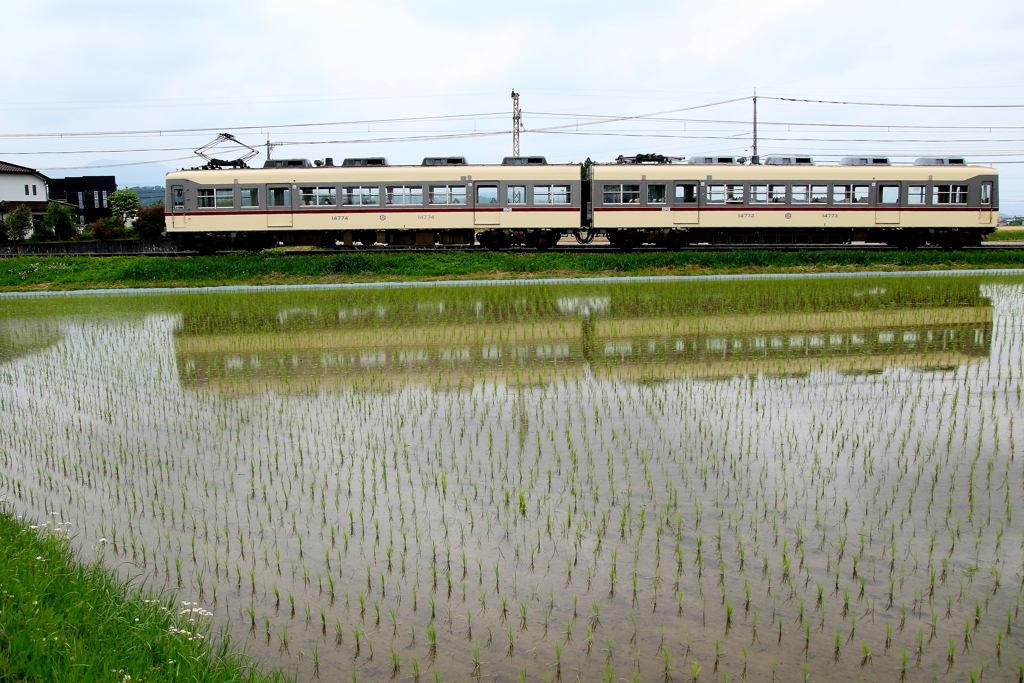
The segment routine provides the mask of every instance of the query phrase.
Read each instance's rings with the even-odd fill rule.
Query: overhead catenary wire
[[[648,113],[612,116],[608,115],[538,112],[530,114],[533,119],[561,119],[568,122],[525,129],[524,133],[639,139],[744,141],[750,134],[749,121],[724,119],[695,119],[670,116],[678,113],[748,101],[752,95]],[[892,145],[1003,145],[1024,143],[1024,139],[1009,137],[992,138],[982,137],[880,137],[879,132],[931,131],[970,132],[986,131],[992,133],[1024,130],[1024,126],[965,126],[833,123],[759,120],[762,141],[792,145],[798,143],[823,143],[879,146],[893,154]],[[114,137],[191,137],[215,131],[276,131],[279,135],[320,136],[328,131],[316,130],[328,127],[365,126],[388,126],[405,123],[453,123],[508,118],[505,112],[482,113],[259,125],[62,133],[0,133],[0,138],[9,140]],[[417,131],[416,135],[389,135],[346,137],[356,132],[336,131],[332,139],[285,140],[274,144],[284,146],[412,143],[492,137],[511,134],[509,130],[469,130],[462,125],[463,130]],[[765,100],[851,106],[871,106],[991,109],[1001,108],[1016,109],[1024,105],[972,105],[860,102],[837,100],[818,100],[758,95]],[[136,154],[191,151],[191,147],[151,147],[137,146],[123,149],[102,149],[0,152],[0,155],[20,155]],[[815,137],[786,135],[793,130],[769,130],[774,127],[801,127],[838,132],[872,131],[875,137]],[[621,127],[601,130],[601,126],[631,123],[683,123],[683,131],[671,129],[635,130]],[[721,130],[691,131],[684,124],[692,124],[740,127],[734,134]],[[994,150],[979,150],[972,153],[990,158],[1023,156]],[[160,161],[132,161],[122,165],[141,165]],[[829,157],[826,150],[812,149],[810,153]],[[764,132],[774,132],[775,136],[764,136]],[[923,154],[919,149],[909,154]],[[969,150],[958,149],[958,155]],[[578,130],[584,127],[597,130]]]

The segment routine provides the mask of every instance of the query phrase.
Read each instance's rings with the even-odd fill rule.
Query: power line
[[[898,103],[880,103],[822,100],[778,97],[760,96],[765,99],[790,102],[824,104],[864,106],[918,108],[945,108],[968,109],[1024,109],[1024,104],[1004,105],[976,105],[942,104]]]

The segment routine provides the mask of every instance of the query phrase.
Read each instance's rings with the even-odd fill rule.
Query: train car
[[[607,234],[611,243],[625,249],[647,243],[676,248],[689,244],[846,244],[854,242],[881,242],[909,249],[929,244],[952,248],[981,244],[982,237],[996,229],[998,217],[998,177],[996,169],[967,165],[961,158],[920,158],[911,166],[893,166],[887,157],[846,157],[837,165],[815,165],[809,157],[767,157],[766,163],[754,165],[732,157],[695,157],[685,164],[657,155],[643,155],[617,163],[594,165],[590,171],[592,228]]]
[[[384,158],[347,159],[338,167],[329,159],[312,164],[307,160],[268,160],[263,168],[206,168],[169,172],[166,181],[166,232],[187,247],[207,251],[221,247],[257,250],[280,244],[328,246],[360,244],[413,245],[472,245],[477,241],[496,250],[518,242],[541,250],[552,246],[563,233],[581,228],[582,185],[579,166],[547,164],[543,157],[508,157],[499,165],[468,165],[464,157],[427,157],[420,166],[390,166]]]

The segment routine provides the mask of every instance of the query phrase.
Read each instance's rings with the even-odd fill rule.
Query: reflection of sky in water
[[[985,600],[993,617],[983,618],[974,642],[992,643],[1014,601],[1013,578],[992,595],[992,568],[1009,578],[1024,559],[1018,544],[995,540],[1021,537],[1021,516],[1008,517],[1004,496],[1020,507],[1021,475],[1010,456],[1022,441],[1019,398],[1024,294],[1020,284],[990,284],[953,307],[927,297],[863,310],[718,311],[706,316],[661,315],[634,302],[648,291],[623,288],[606,296],[558,295],[537,304],[535,315],[516,315],[521,299],[497,306],[483,294],[464,304],[452,300],[271,307],[258,319],[216,305],[135,315],[69,315],[32,351],[0,366],[0,393],[10,420],[1,437],[6,458],[0,493],[31,515],[57,510],[77,524],[79,546],[115,536],[123,552],[107,562],[173,588],[175,558],[184,561],[184,599],[198,598],[196,579],[202,572],[208,608],[214,583],[220,596],[214,617],[259,656],[311,677],[310,648],[317,644],[323,678],[387,679],[391,647],[400,653],[406,677],[413,656],[427,669],[428,598],[436,600],[440,648],[435,665],[445,680],[471,677],[473,645],[483,651],[484,675],[512,681],[525,664],[533,681],[551,675],[555,641],[584,680],[601,680],[609,660],[622,678],[663,679],[653,654],[662,642],[675,654],[675,678],[688,678],[693,658],[712,676],[715,637],[728,654],[719,666],[739,681],[746,646],[750,680],[800,680],[804,641],[797,610],[803,597],[812,631],[810,670],[819,680],[862,680],[860,640],[875,653],[874,671],[897,671],[900,648],[914,652],[917,629],[929,636],[929,610],[910,608],[928,589],[929,546],[935,533],[934,568],[946,555],[950,576],[935,594],[941,617],[951,597],[951,618],[937,621],[937,642],[925,647],[923,669],[945,668],[945,644]],[[854,639],[834,585],[836,564],[859,621]],[[364,629],[377,654],[353,659],[352,628]],[[296,598],[297,616],[273,609],[273,587]],[[585,633],[593,602],[599,605],[601,622],[588,657]],[[734,631],[724,636],[723,599],[736,608]],[[895,560],[895,607],[887,611],[889,564]],[[261,630],[251,638],[244,607],[253,603]],[[1010,656],[986,670],[994,678],[1010,676]],[[286,623],[293,639],[290,653],[280,651],[277,635]],[[832,636],[842,632],[844,659],[832,663]],[[866,581],[863,599],[850,563],[856,554]],[[978,664],[958,649],[955,675]],[[614,598],[608,594],[613,550],[619,579]],[[967,484],[972,472],[977,502],[970,522]],[[792,566],[792,586],[782,583],[784,546]],[[894,625],[891,653],[884,652],[884,623]],[[824,586],[824,609],[813,616],[818,582]],[[897,631],[900,603],[908,605],[908,627]],[[962,540],[950,554],[950,530],[961,524]],[[509,626],[517,641],[515,657],[505,656]],[[342,624],[345,644],[335,647],[334,620]],[[268,646],[261,633],[264,616],[275,633]],[[446,320],[461,304],[468,314],[457,324]],[[520,630],[518,605],[527,604],[528,627]],[[759,639],[751,643],[753,614],[760,613]],[[752,588],[752,611],[743,610],[745,584]],[[358,594],[367,596],[367,616],[359,617]],[[703,544],[703,570],[697,573],[697,539]],[[336,583],[336,601],[327,598],[327,576]],[[510,600],[508,622],[500,616],[502,597]],[[392,640],[391,609],[400,634]],[[570,643],[564,635],[577,610]]]

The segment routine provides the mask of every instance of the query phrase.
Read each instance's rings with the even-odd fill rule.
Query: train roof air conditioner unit
[[[547,165],[546,157],[541,156],[520,156],[516,157],[504,157],[501,165]]]
[[[374,157],[372,158],[347,158],[343,160],[342,165],[344,167],[355,167],[378,166],[389,166],[387,159],[382,157]]]
[[[962,157],[950,157],[936,158],[926,157],[915,159],[914,164],[916,166],[930,166],[951,165],[962,166],[966,165],[966,160]]]
[[[263,168],[293,168],[295,167],[308,168],[313,166],[308,159],[270,159],[265,161]]]
[[[467,165],[466,158],[461,156],[459,157],[427,157],[423,159],[422,166],[440,166],[463,165]]]
[[[814,165],[813,157],[781,156],[772,155],[766,157],[764,163],[767,165]]]
[[[891,164],[889,158],[877,157],[843,157],[839,163],[844,166],[887,166]]]
[[[702,165],[723,165],[740,164],[744,162],[746,158],[738,157],[723,157],[701,156],[691,156],[689,162],[691,164]]]

